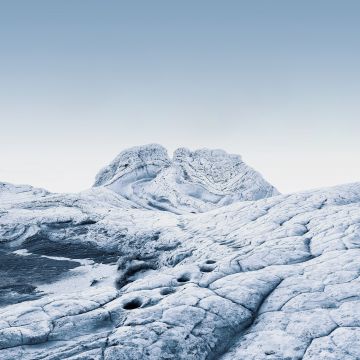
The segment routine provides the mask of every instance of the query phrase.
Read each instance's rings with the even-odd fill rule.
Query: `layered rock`
[[[105,186],[120,194],[140,206],[146,208],[170,211],[176,213],[203,212],[232,203],[236,201],[255,200],[279,194],[277,190],[263,179],[261,175],[245,164],[239,155],[232,155],[220,150],[203,149],[194,151],[182,148],[176,150],[172,160],[168,157],[167,152],[162,146],[153,144],[129,149],[119,154],[110,165],[101,170],[96,177],[95,186]]]

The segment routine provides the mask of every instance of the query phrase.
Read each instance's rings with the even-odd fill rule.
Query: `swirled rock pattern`
[[[55,359],[89,360],[136,359],[345,359],[360,359],[360,182],[336,187],[246,201],[236,201],[206,212],[181,214],[145,207],[106,186],[98,186],[78,194],[53,194],[28,187],[22,188],[5,184],[0,187],[0,212],[0,360]],[[189,172],[189,178],[204,183],[201,172]],[[115,176],[110,170],[102,178]]]
[[[192,212],[203,212],[238,201],[249,200],[255,200],[279,194],[275,188],[263,179],[261,175],[244,163],[239,155],[228,154],[222,150],[214,150],[204,149],[193,151],[184,148],[176,149],[172,161],[168,156],[166,149],[159,145],[153,144],[128,149],[119,154],[112,163],[100,171],[96,177],[95,186],[104,186],[109,188],[144,208],[164,210],[180,214]]]

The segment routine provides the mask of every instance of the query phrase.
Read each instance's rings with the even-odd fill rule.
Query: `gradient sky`
[[[332,0],[293,1],[189,0],[176,1],[48,0],[0,0],[0,180],[16,183],[27,183],[54,191],[77,191],[90,187],[97,171],[126,147],[155,142],[163,144],[171,152],[179,146],[221,148],[229,152],[241,154],[245,161],[259,171],[283,193],[360,180],[360,1]]]

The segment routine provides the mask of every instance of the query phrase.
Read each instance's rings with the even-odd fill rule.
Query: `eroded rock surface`
[[[12,200],[7,189],[7,202],[0,203],[0,257],[7,260],[1,264],[0,313],[0,360],[49,359],[102,359],[255,359],[360,359],[360,183],[331,188],[233,203],[202,213],[184,214],[145,208],[106,187],[100,186],[78,194],[51,194],[42,192],[21,198],[21,193],[14,191]],[[30,270],[32,263],[40,267]]]
[[[100,171],[96,177],[95,186],[105,186],[120,194],[134,203],[144,208],[163,210],[181,214],[203,212],[238,201],[255,200],[280,194],[275,188],[263,179],[261,175],[244,163],[239,155],[228,154],[222,150],[214,150],[204,149],[193,151],[183,148],[177,149],[174,153],[173,160],[169,158],[166,149],[159,145],[154,144],[127,149],[122,152],[114,159],[112,163]]]

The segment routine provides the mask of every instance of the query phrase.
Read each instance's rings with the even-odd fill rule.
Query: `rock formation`
[[[123,151],[112,163],[98,174],[93,188],[77,194],[53,194],[26,186],[0,185],[0,360],[55,359],[83,360],[142,359],[239,359],[245,360],[280,359],[360,359],[360,183],[285,195],[281,195],[238,157],[219,151],[178,149],[171,161],[164,149],[157,144]]]

